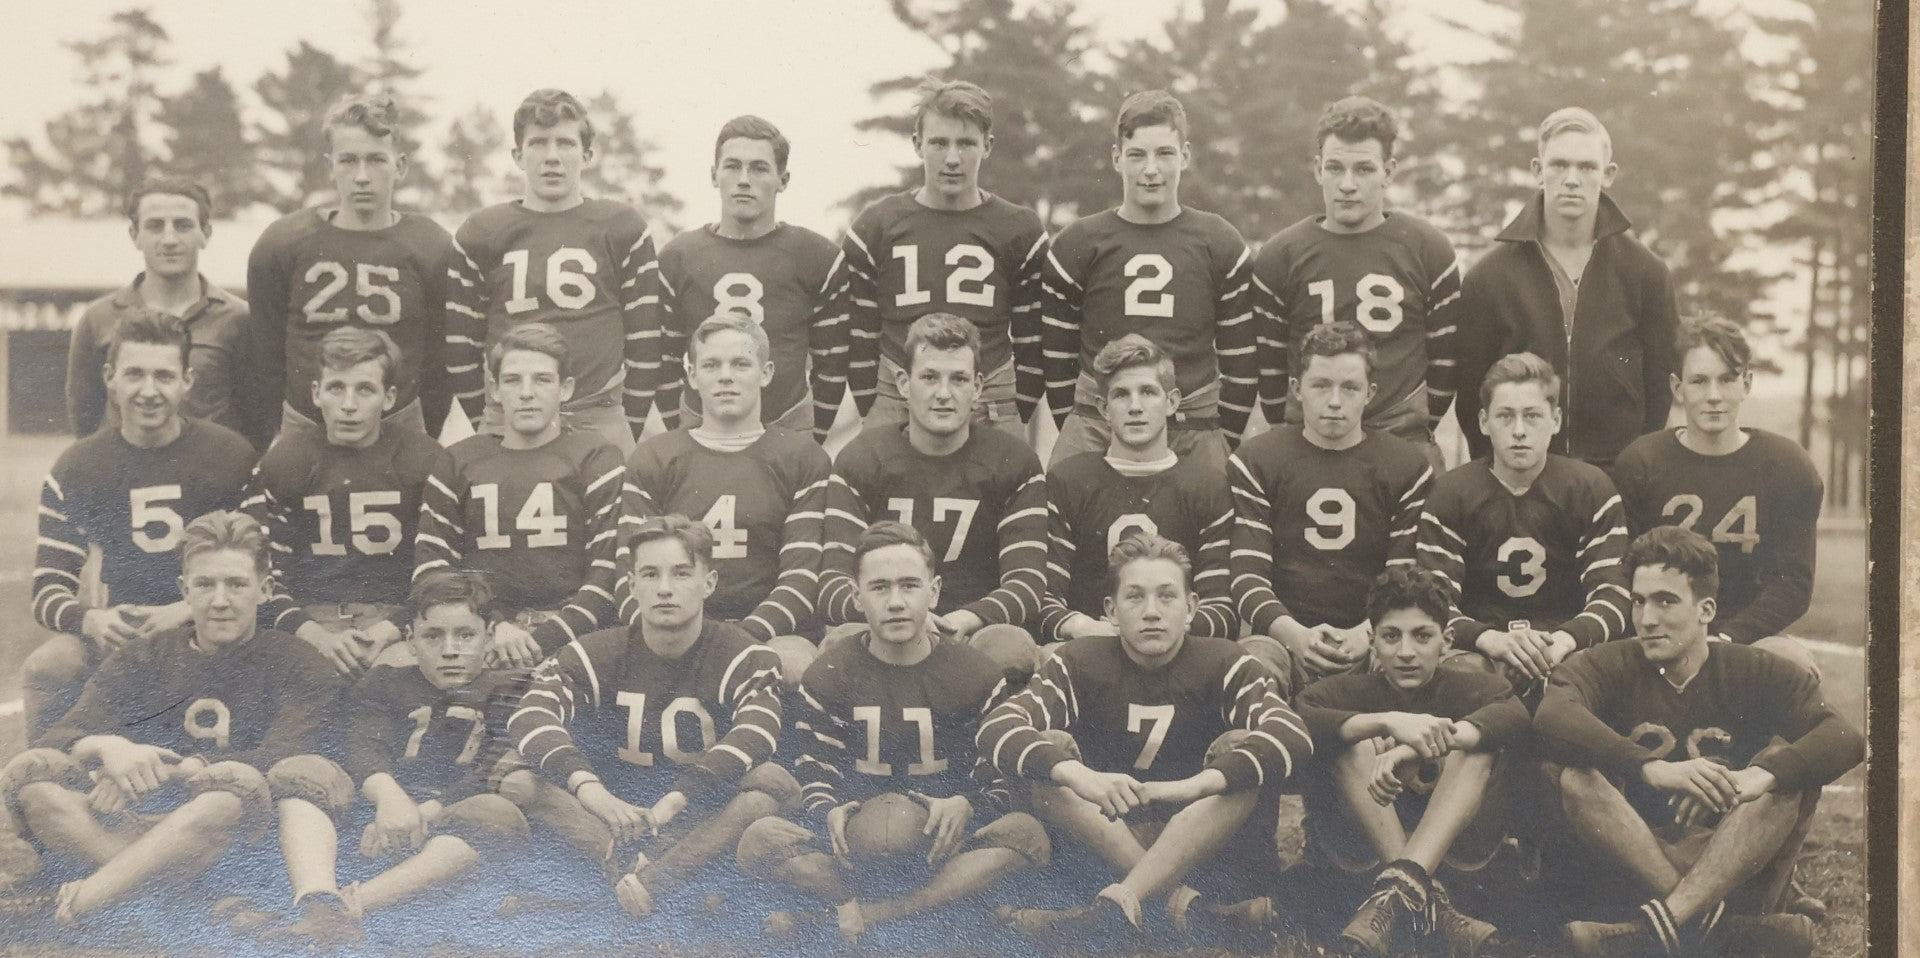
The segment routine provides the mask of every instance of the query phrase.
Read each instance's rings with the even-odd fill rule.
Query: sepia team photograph
[[[0,876],[0,955],[398,955],[1835,958],[1895,953],[1883,919],[1894,793],[1868,786],[1888,621],[1868,615],[1869,541],[1881,538],[1878,362],[1900,354],[1876,328],[1878,176],[1875,37],[1892,19],[1865,0],[567,0],[521,5],[365,0],[320,4],[77,0],[8,13],[0,140]]]

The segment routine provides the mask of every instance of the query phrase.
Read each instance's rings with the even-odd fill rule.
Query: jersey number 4
[[[1748,495],[1738,500],[1711,530],[1710,538],[1714,543],[1738,544],[1743,554],[1751,554],[1759,543],[1756,496]],[[1692,530],[1704,510],[1704,501],[1699,495],[1681,494],[1671,498],[1662,511],[1663,518],[1672,519],[1674,524]]]
[[[992,308],[995,302],[995,289],[988,281],[995,268],[995,259],[988,250],[978,245],[962,243],[951,247],[944,256],[944,264],[951,268],[945,284],[945,301],[950,304]],[[895,295],[896,306],[915,306],[932,302],[932,291],[920,287],[918,244],[906,244],[893,247],[893,257],[901,261],[903,291]]]

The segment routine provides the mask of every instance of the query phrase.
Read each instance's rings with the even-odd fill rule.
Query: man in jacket
[[[1563,378],[1565,422],[1552,450],[1605,468],[1634,437],[1665,427],[1671,402],[1667,381],[1678,317],[1668,267],[1630,233],[1631,224],[1605,191],[1617,173],[1609,134],[1592,113],[1572,106],[1553,112],[1539,127],[1539,153],[1530,165],[1541,189],[1499,235],[1497,244],[1465,276],[1460,314],[1460,383],[1478,383],[1494,360],[1511,353],[1529,351],[1548,359]],[[1456,410],[1474,459],[1488,455],[1491,443],[1478,425],[1478,395],[1463,389]]]

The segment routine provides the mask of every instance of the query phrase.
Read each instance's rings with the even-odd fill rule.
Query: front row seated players
[[[646,518],[630,533],[630,590],[638,612],[633,624],[594,632],[567,644],[541,665],[507,725],[507,734],[528,766],[506,773],[500,791],[577,852],[604,866],[620,905],[636,919],[651,915],[656,897],[681,887],[712,860],[731,850],[753,821],[795,806],[801,791],[790,772],[772,762],[782,724],[779,656],[738,625],[705,613],[705,604],[716,588],[713,535],[706,526],[676,514]]]
[[[1735,955],[1806,956],[1813,950],[1813,922],[1804,915],[1776,912],[1824,786],[1863,760],[1865,741],[1823,698],[1818,678],[1792,659],[1740,644],[1710,641],[1719,581],[1715,546],[1693,531],[1663,525],[1636,538],[1626,552],[1636,638],[1609,643],[1572,656],[1554,671],[1535,718],[1546,776],[1573,836],[1592,865],[1579,871],[1583,885],[1598,889],[1630,888],[1614,913],[1632,916],[1618,923],[1571,921],[1564,930],[1569,949],[1577,956],[1679,955],[1701,952]],[[1633,912],[1631,901],[1642,894],[1651,896]]]
[[[1314,737],[1321,767],[1302,779],[1307,805],[1306,832],[1310,855],[1347,874],[1377,873],[1371,888],[1340,936],[1350,953],[1381,958],[1405,950],[1410,932],[1438,937],[1452,956],[1472,956],[1494,934],[1494,926],[1456,911],[1438,875],[1441,864],[1472,872],[1487,865],[1506,837],[1509,750],[1528,735],[1530,717],[1506,680],[1489,672],[1438,668],[1452,641],[1444,627],[1451,605],[1445,586],[1428,570],[1399,564],[1378,575],[1366,597],[1374,670],[1334,675],[1310,685],[1295,702]]]
[[[1035,812],[1069,840],[1092,850],[1121,879],[1100,891],[1094,903],[1063,910],[1002,908],[999,916],[1027,933],[1123,919],[1135,929],[1142,927],[1142,901],[1163,895],[1168,918],[1184,930],[1200,893],[1184,882],[1195,868],[1206,865],[1206,878],[1232,880],[1273,874],[1279,867],[1273,833],[1280,783],[1313,753],[1313,743],[1299,717],[1289,709],[1268,669],[1231,640],[1188,636],[1199,600],[1190,587],[1191,563],[1180,545],[1151,534],[1124,539],[1110,554],[1110,591],[1105,608],[1120,634],[1072,639],[1042,664],[1025,689],[994,708],[979,728],[979,752],[1005,774],[1028,779]],[[1271,901],[1261,898],[1202,908],[1263,923],[1272,917]]]
[[[443,568],[468,568],[488,576],[502,617],[493,625],[488,660],[528,668],[568,643],[614,622],[617,542],[623,469],[617,450],[596,431],[567,428],[560,415],[575,386],[568,342],[551,324],[526,323],[507,332],[487,353],[488,381],[506,422],[501,434],[479,433],[455,443],[426,481],[416,542],[414,577]]]
[[[796,765],[810,828],[782,817],[764,817],[741,836],[738,864],[749,876],[780,881],[834,905],[840,935],[851,942],[875,926],[983,892],[1017,871],[1047,865],[1052,850],[1045,829],[1029,813],[1009,811],[1012,796],[1008,784],[975,750],[974,735],[986,710],[1005,695],[1003,669],[980,650],[938,633],[929,617],[943,590],[932,546],[914,527],[884,519],[864,529],[854,547],[853,571],[867,628],[827,647],[805,673],[797,693],[804,704],[795,731],[806,733]],[[896,848],[873,849],[850,838],[869,826],[883,831],[895,808],[908,801],[924,806],[924,825]],[[786,933],[807,916],[776,912],[764,921],[769,933]]]
[[[294,771],[323,759],[307,754],[342,684],[318,651],[289,634],[256,626],[257,609],[267,587],[268,555],[259,524],[239,512],[213,511],[187,524],[182,536],[179,587],[191,614],[186,625],[128,641],[94,672],[71,710],[0,771],[0,798],[39,850],[86,870],[86,875],[36,899],[60,926],[70,927],[167,879],[187,880],[214,867],[237,841],[248,845],[263,839]]]
[[[346,768],[313,754],[289,760],[269,774],[280,810],[280,844],[300,919],[265,936],[325,945],[359,941],[363,917],[455,883],[485,856],[518,851],[530,833],[520,809],[490,790],[490,777],[504,751],[496,699],[511,689],[507,672],[486,669],[483,658],[488,641],[492,592],[479,572],[439,570],[416,579],[403,609],[410,624],[405,639],[418,665],[376,666],[346,695]],[[341,886],[338,872],[339,824],[349,822],[347,833],[363,859],[389,861],[376,875]],[[354,803],[355,781],[367,805]]]

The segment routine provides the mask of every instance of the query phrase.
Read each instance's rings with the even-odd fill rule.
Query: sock
[[[1097,898],[1104,899],[1112,902],[1119,907],[1129,924],[1139,930],[1142,926],[1142,906],[1137,896],[1131,890],[1120,884],[1113,884],[1104,888],[1098,893]]]
[[[1681,946],[1680,933],[1671,913],[1664,900],[1655,898],[1640,906],[1639,911],[1650,927],[1656,939],[1661,945],[1664,953],[1668,955],[1678,955]]]
[[[1725,913],[1725,902],[1716,903],[1688,922],[1685,929],[1691,947],[1698,948],[1712,940],[1713,935]]]

